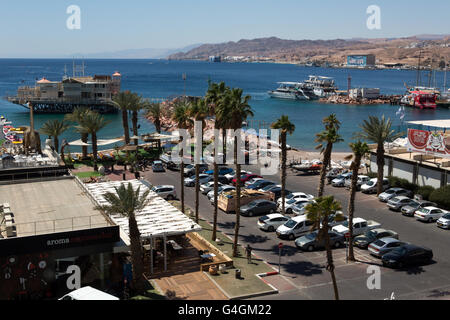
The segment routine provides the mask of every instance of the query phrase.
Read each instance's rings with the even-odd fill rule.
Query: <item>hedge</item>
[[[403,188],[411,191],[415,193],[417,193],[419,186],[408,181],[409,180],[398,178],[399,177],[390,176],[389,178],[388,176],[389,182],[391,187]]]
[[[421,195],[424,200],[430,201],[430,195],[436,190],[434,187],[428,186],[421,186],[423,187],[419,187],[416,193],[420,195]]]
[[[438,204],[438,206],[442,207],[443,209],[450,210],[450,185],[434,190],[431,194],[429,200]]]

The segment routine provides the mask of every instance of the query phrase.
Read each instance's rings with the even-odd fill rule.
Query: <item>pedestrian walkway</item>
[[[195,300],[229,300],[212,281],[201,271],[188,273],[165,277],[158,279],[153,279],[165,295],[168,290],[176,292],[176,299]]]

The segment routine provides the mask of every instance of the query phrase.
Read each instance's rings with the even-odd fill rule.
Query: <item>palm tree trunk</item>
[[[87,157],[88,151],[88,147],[86,146],[82,146],[82,159],[88,158]],[[86,133],[82,133],[81,136],[81,141],[85,143],[89,142],[88,141],[88,134]]]
[[[235,137],[234,154],[235,160],[234,158],[236,170],[236,188],[235,211],[236,218],[235,227],[235,231],[233,249],[233,257],[237,257],[238,255],[238,241],[239,237],[240,219],[240,207],[241,185],[241,166],[238,162],[238,156],[237,137]]]
[[[349,240],[349,248],[348,261],[355,261],[353,243],[353,222],[355,207],[355,201],[357,184],[359,169],[361,162],[361,158],[356,156],[353,165],[353,170],[351,184],[349,204],[348,208],[349,222],[349,232],[350,236],[348,242]]]
[[[218,198],[218,166],[215,160],[213,165],[214,167],[214,207],[213,222],[213,226],[212,239],[214,242],[217,238],[217,224],[218,210],[218,206],[217,202]]]
[[[323,162],[320,174],[320,179],[318,193],[318,197],[322,197],[324,193],[325,179],[327,171],[327,168],[330,162],[332,150],[332,144],[328,143],[325,150],[323,158]]]
[[[384,167],[385,163],[384,154],[385,154],[384,145],[380,142],[377,147],[377,195],[381,194],[383,191]]]
[[[96,132],[94,132],[90,135],[92,136],[92,143],[93,155],[94,171],[98,171],[97,160],[97,139]]]
[[[143,273],[142,250],[140,237],[140,234],[134,214],[131,214],[128,218],[129,221],[130,239],[131,255],[133,271],[133,283],[136,290],[141,291],[143,288]]]
[[[282,147],[282,161],[281,182],[281,188],[282,208],[282,213],[284,216],[285,212],[285,199],[286,193],[285,195],[286,183],[286,160],[287,156],[286,143],[286,134],[287,134],[283,129],[281,137]]]
[[[59,153],[59,140],[57,136],[55,136],[54,139],[54,145],[56,153]]]
[[[199,168],[200,168],[199,164],[196,164],[195,167],[195,174],[196,178],[195,187],[195,215],[196,223],[200,222],[199,221],[199,194],[200,190],[199,173]]]
[[[332,252],[330,244],[330,240],[328,230],[328,216],[325,216],[324,220],[323,221],[323,233],[325,237],[325,246],[327,258],[327,266],[326,268],[328,272],[329,270],[332,280],[333,288],[335,296],[335,300],[339,300],[339,295],[338,290],[337,283],[334,271],[335,268],[333,260]]]
[[[138,123],[138,113],[137,111],[133,111],[132,114],[132,118],[133,134],[134,136],[138,136],[138,127],[137,129]],[[138,143],[138,140],[134,140],[134,143],[137,147]]]
[[[128,116],[127,110],[126,109],[122,109],[122,120],[124,132],[125,142],[125,144],[129,144],[130,140],[129,133]]]

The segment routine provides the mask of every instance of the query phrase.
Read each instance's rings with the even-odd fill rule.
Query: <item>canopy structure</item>
[[[183,213],[151,190],[148,196],[149,201],[147,205],[142,211],[135,214],[137,225],[143,239],[149,239],[151,242],[151,250],[153,250],[153,238],[163,238],[164,247],[165,269],[167,271],[167,265],[166,244],[168,236],[180,235],[192,232],[198,232],[202,230],[201,226],[197,224]],[[104,196],[107,192],[116,193],[115,188],[131,183],[134,191],[140,186],[140,195],[149,190],[149,188],[145,182],[138,180],[131,180],[127,181],[119,181],[91,184],[86,184],[85,186],[90,195],[99,206],[109,205]],[[128,218],[117,214],[110,216],[113,222],[120,227],[126,235],[130,236]],[[150,267],[153,269],[153,260]]]
[[[177,136],[175,135],[169,135],[161,134],[156,132],[151,134],[142,135],[143,138],[151,140],[171,140],[177,138]]]
[[[80,138],[79,140],[76,140],[68,143],[69,146],[90,146],[91,144],[83,142],[83,140],[82,142]]]
[[[408,124],[415,125],[420,125],[424,126],[429,127],[444,129],[450,129],[450,119],[443,119],[441,120],[434,120],[416,121],[412,121],[408,122]]]
[[[122,136],[121,138],[107,139],[99,139],[97,142],[97,146],[103,146],[113,144],[119,142],[124,141],[124,139]],[[69,146],[90,146],[93,144],[91,143],[86,143],[80,140],[80,139],[68,143]]]

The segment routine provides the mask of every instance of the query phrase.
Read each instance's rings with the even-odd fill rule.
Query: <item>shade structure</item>
[[[133,135],[134,136],[130,137],[130,140],[139,140],[140,138],[140,137]]]
[[[150,200],[146,207],[140,212],[136,213],[136,219],[140,233],[142,238],[147,238],[164,237],[185,234],[191,232],[197,232],[202,230],[201,226],[196,223],[179,210],[163,199],[151,190],[148,196]],[[115,189],[123,185],[127,186],[130,182],[136,191],[139,186],[141,195],[149,189],[146,184],[139,180],[130,180],[128,181],[120,181],[90,184],[86,184],[86,188],[98,205],[109,205],[103,196],[109,192],[116,193]],[[129,236],[128,218],[122,216],[118,214],[110,216],[114,223],[120,226],[121,229]]]
[[[86,143],[84,142],[79,139],[80,140],[76,140],[68,143],[69,146],[89,146],[92,144]]]
[[[113,139],[98,139],[97,141],[97,145],[100,146],[108,145],[123,141],[125,139],[123,138],[115,138]],[[80,140],[80,139],[68,143],[69,146],[90,146],[93,144],[91,143],[86,143]]]
[[[151,140],[167,140],[178,139],[178,136],[174,135],[169,135],[161,134],[156,132],[150,134],[142,135],[142,139],[143,138]]]
[[[419,125],[431,127],[435,128],[446,129],[450,129],[450,119],[442,119],[440,120],[432,120],[416,121],[412,121],[408,122],[408,124],[415,125]]]

